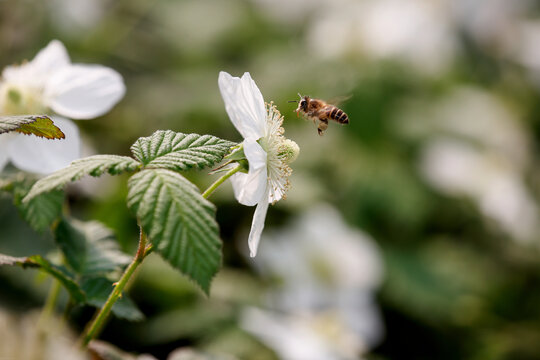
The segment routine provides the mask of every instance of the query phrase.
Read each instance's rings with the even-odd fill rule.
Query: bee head
[[[297,108],[302,109],[305,113],[307,110],[310,99],[308,95],[302,97],[299,93],[301,99],[299,101],[299,107]]]
[[[309,96],[303,96],[300,94],[298,94],[300,98],[300,100],[292,100],[288,102],[297,102],[298,104],[298,106],[296,110],[295,110],[298,116],[299,111],[302,111],[307,112],[308,104],[310,100]]]

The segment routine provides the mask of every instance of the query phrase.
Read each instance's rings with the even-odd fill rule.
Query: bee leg
[[[321,137],[326,129],[327,129],[328,125],[328,121],[326,120],[319,120],[318,131],[318,133]]]

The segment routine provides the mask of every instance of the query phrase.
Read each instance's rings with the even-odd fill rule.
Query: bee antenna
[[[292,102],[297,103],[298,103],[298,100],[289,100],[288,103],[294,103]]]

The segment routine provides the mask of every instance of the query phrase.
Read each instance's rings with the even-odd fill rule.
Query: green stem
[[[61,288],[60,282],[53,278],[52,281],[51,287],[48,294],[47,298],[42,310],[38,324],[40,328],[46,324],[54,310]]]
[[[70,298],[67,303],[64,310],[63,319],[64,322],[67,322],[69,318],[69,316],[75,305],[75,302]]]
[[[208,198],[219,186],[234,174],[244,168],[240,165],[237,166],[229,171],[224,175],[218,179],[206,190],[202,193],[203,198]]]
[[[139,246],[136,254],[132,262],[126,269],[120,279],[115,285],[113,290],[104,305],[99,311],[91,323],[87,327],[82,338],[82,346],[86,347],[90,341],[96,337],[103,326],[115,302],[122,296],[122,292],[125,287],[138,266],[141,264],[145,256],[151,251],[151,247],[146,247],[146,238],[141,228]]]

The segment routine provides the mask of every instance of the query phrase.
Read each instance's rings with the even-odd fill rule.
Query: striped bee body
[[[333,105],[329,104],[322,100],[310,98],[309,96],[301,96],[301,98],[298,102],[298,107],[296,110],[297,114],[301,112],[307,116],[319,122],[318,127],[318,134],[322,136],[324,132],[327,128],[329,119],[341,124],[348,124],[349,120],[348,116],[344,111]]]
[[[326,113],[327,111],[327,117],[341,124],[348,124],[349,120],[347,114],[342,110],[337,107],[332,105],[328,105],[327,108]]]

